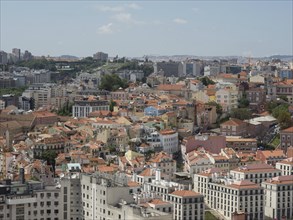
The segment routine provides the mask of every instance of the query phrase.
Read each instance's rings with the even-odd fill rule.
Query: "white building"
[[[167,200],[168,201],[173,204],[173,219],[176,220],[182,220],[186,219],[199,220],[204,219],[205,213],[204,197],[200,194],[190,190],[176,190],[168,195]]]
[[[84,98],[81,98],[74,101],[74,105],[72,107],[72,113],[73,117],[83,118],[88,116],[89,114],[90,113],[94,111],[109,111],[109,102],[106,100],[100,100],[96,98],[92,97],[88,97]]]
[[[161,144],[163,148],[163,151],[168,152],[166,153],[172,154],[178,151],[179,150],[178,141],[178,133],[176,131],[172,130],[163,130],[161,131],[160,132],[160,138]]]
[[[262,183],[262,182],[267,180],[273,177],[279,176],[281,175],[281,171],[277,169],[276,169],[270,165],[266,164],[248,164],[248,165],[234,169],[230,171],[230,175],[236,180],[248,180],[252,182],[258,183]]]
[[[293,219],[293,207],[292,203],[293,193],[293,175],[288,175],[290,176],[281,176],[273,178],[262,183],[262,187],[264,188],[265,192],[265,213],[266,217],[273,219]]]
[[[233,212],[239,213],[244,212],[246,215],[248,220],[258,219],[262,220],[264,217],[263,189],[261,188],[259,184],[256,184],[247,180],[235,181],[232,179],[230,179],[222,173],[220,169],[214,168],[203,173],[195,174],[194,179],[194,190],[204,195],[206,204],[213,209],[217,210],[221,214],[227,219],[232,219]]]
[[[276,168],[280,170],[282,174],[280,175],[293,175],[293,157],[286,159],[276,163]]]
[[[145,219],[158,220],[168,220],[172,217],[170,214],[149,208],[142,207],[135,204],[132,194],[132,188],[128,186],[128,182],[126,176],[121,175],[117,174],[116,175],[98,174],[94,175],[87,175],[85,174],[81,176],[81,185],[83,208],[83,215],[85,220],[99,219],[124,219],[122,220],[130,219],[141,220]]]

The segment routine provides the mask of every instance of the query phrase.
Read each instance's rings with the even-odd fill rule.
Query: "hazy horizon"
[[[91,56],[98,51],[106,52],[111,56],[141,57],[145,55],[166,56],[178,55],[203,56],[238,56],[267,57],[273,55],[292,55],[293,24],[292,1],[220,1],[155,1],[109,1],[28,1],[1,1],[1,36],[0,49],[10,53],[12,48],[19,48],[23,51],[28,50],[37,56],[52,56],[71,55],[79,57]]]

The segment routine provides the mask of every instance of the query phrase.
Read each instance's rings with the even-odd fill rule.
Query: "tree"
[[[53,150],[48,150],[44,152],[43,152],[41,157],[42,159],[47,161],[47,164],[52,166],[54,175],[55,177],[55,166],[56,162],[55,160],[57,156],[56,152]]]
[[[110,107],[109,108],[112,113],[114,110],[114,106],[118,105],[117,104],[116,102],[111,99],[110,102]]]
[[[215,84],[215,82],[206,76],[204,78],[203,76],[200,80],[203,84],[204,85],[206,86]]]
[[[72,109],[73,103],[69,103],[68,100],[65,105],[59,110],[57,112],[58,115],[63,116],[71,116],[72,114]]]
[[[281,128],[286,128],[290,126],[292,122],[291,120],[291,116],[288,110],[288,104],[283,104],[279,105],[272,110],[272,115],[277,119],[281,126]]]
[[[236,108],[232,109],[230,114],[232,118],[236,118],[242,120],[250,119],[252,115],[250,110],[246,108]]]
[[[279,123],[280,123],[281,128],[284,129],[290,127],[292,123],[291,118],[291,116],[289,112],[288,111],[284,111],[283,113],[282,111],[282,115],[281,113],[278,118],[277,117]]]
[[[288,102],[288,100],[287,96],[283,95],[281,95],[277,98],[279,98],[287,102]]]
[[[241,99],[238,100],[238,107],[241,108],[247,108],[249,105],[249,101],[246,96],[246,94],[244,94]]]
[[[287,112],[288,112],[288,104],[281,104],[279,105],[272,110],[272,113],[273,117],[277,118],[281,115]]]
[[[123,79],[123,80],[116,74],[107,74],[103,76],[101,80],[100,89],[111,91],[114,91],[121,87],[124,88],[128,87],[127,86],[127,84],[126,80]]]
[[[271,101],[267,103],[266,106],[266,110],[270,112],[271,113],[272,113],[273,109],[277,107],[279,104],[279,103],[275,101]]]

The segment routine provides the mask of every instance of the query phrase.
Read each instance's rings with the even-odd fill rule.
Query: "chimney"
[[[26,183],[25,182],[24,168],[20,168],[19,171],[19,182],[22,184]]]

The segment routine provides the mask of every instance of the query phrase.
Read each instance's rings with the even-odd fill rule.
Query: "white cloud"
[[[113,7],[109,6],[105,6],[101,5],[102,6],[97,6],[97,8],[99,11],[106,12],[121,12],[125,10],[124,7],[120,6],[111,6]]]
[[[129,13],[118,13],[120,14],[116,14],[114,17],[118,22],[129,23],[132,21],[132,15]]]
[[[186,24],[187,22],[187,20],[180,18],[177,18],[173,19],[173,22],[177,24]]]
[[[132,14],[128,13],[120,13],[113,16],[113,17],[116,21],[127,24],[133,24],[138,25],[145,24],[145,22],[136,20],[132,17]]]
[[[136,9],[141,9],[141,5],[140,7],[139,5],[135,3],[132,3],[127,5],[129,7],[127,8]]]
[[[113,33],[112,25],[114,24],[111,23],[107,23],[109,24],[103,25],[102,26],[98,28],[98,33],[101,34],[109,34]]]

